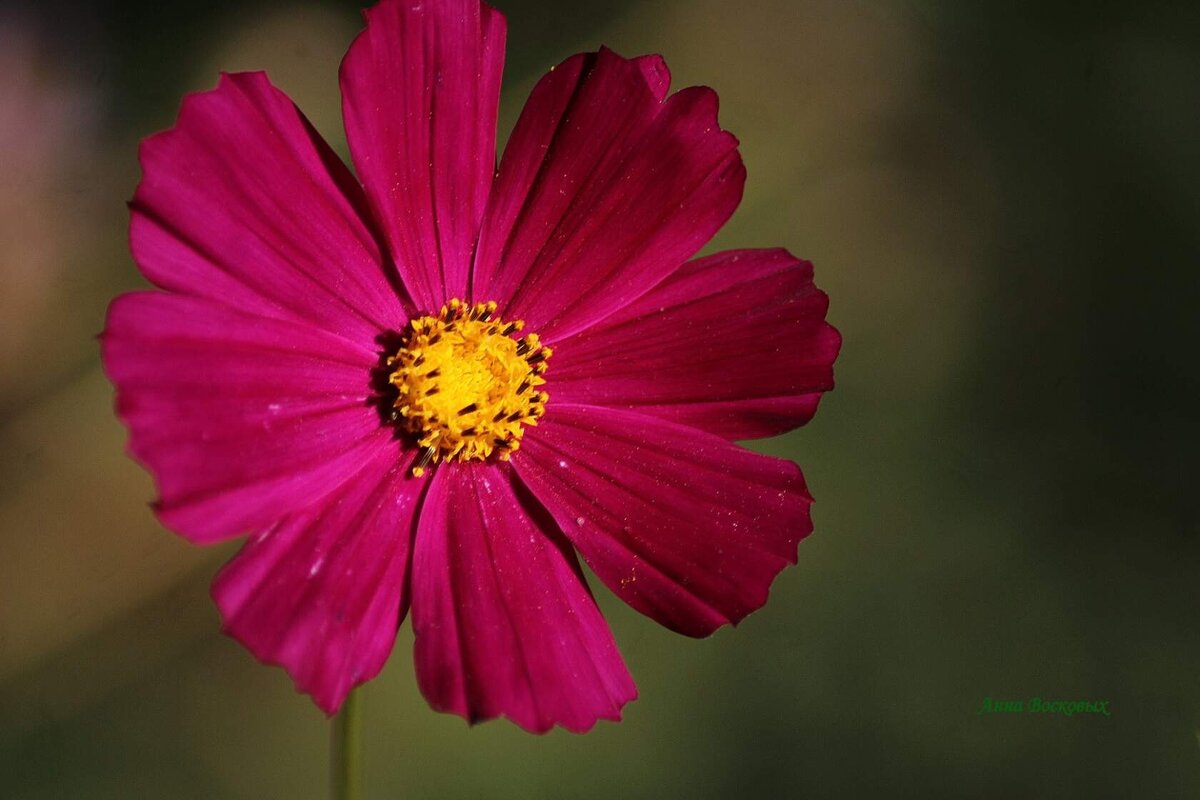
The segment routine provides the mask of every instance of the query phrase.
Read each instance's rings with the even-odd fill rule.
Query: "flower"
[[[495,131],[505,37],[505,18],[477,0],[385,0],[366,12],[366,29],[351,45],[340,71],[344,120],[357,180],[286,97],[260,73],[223,75],[217,89],[185,98],[175,127],[142,143],[143,177],[131,205],[130,243],[135,262],[157,289],[119,296],[110,307],[101,349],[132,452],[157,479],[156,514],[167,527],[200,545],[252,534],[212,586],[225,629],[263,662],[282,665],[326,713],[335,712],[351,689],[381,671],[401,620],[412,611],[417,679],[431,705],[475,721],[504,715],[530,731],[589,729],[598,718],[616,719],[637,691],[582,575],[576,552],[621,600],[675,631],[700,637],[761,607],[773,580],[811,529],[808,491],[794,463],[748,452],[732,441],[776,434],[806,423],[829,388],[840,342],[808,264],[781,250],[741,250],[690,260],[738,206],[745,174],[735,137],[719,128],[715,92],[695,86],[668,96],[669,72],[660,56],[625,59],[606,49],[570,57],[534,88],[496,170]]]

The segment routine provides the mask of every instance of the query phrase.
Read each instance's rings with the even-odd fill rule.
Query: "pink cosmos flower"
[[[745,173],[734,137],[719,127],[715,92],[695,86],[668,96],[669,72],[657,55],[628,60],[607,50],[567,58],[536,85],[496,169],[495,132],[505,39],[505,18],[477,0],[386,0],[366,12],[366,29],[352,44],[340,70],[344,120],[357,180],[286,97],[260,73],[224,75],[216,89],[186,98],[175,127],[143,142],[143,178],[131,203],[132,256],[157,290],[127,294],[112,302],[102,342],[104,364],[117,390],[117,412],[130,429],[130,450],[156,477],[162,523],[201,545],[248,533],[252,536],[212,586],[226,629],[262,661],[282,665],[327,714],[337,711],[350,689],[380,672],[405,613],[412,612],[418,684],[432,705],[474,721],[505,715],[527,730],[587,730],[600,718],[615,719],[637,692],[576,562],[576,551],[621,600],[673,630],[701,637],[756,610],[810,528],[810,496],[795,464],[743,450],[732,441],[778,434],[808,421],[831,382],[840,336],[824,320],[828,299],[812,284],[812,266],[780,250],[740,250],[690,260],[728,218],[740,201]]]

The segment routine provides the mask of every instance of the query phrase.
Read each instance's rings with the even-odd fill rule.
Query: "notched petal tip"
[[[469,729],[486,723],[503,720],[515,725],[528,733],[543,736],[557,729],[576,735],[588,734],[602,722],[619,723],[623,721],[626,706],[640,698],[635,687],[628,697],[618,700],[618,706],[615,711],[599,713],[586,722],[578,723],[560,720],[544,720],[533,722],[505,713],[486,715],[469,715],[448,707],[437,707],[430,703],[431,708],[437,712],[460,717]]]
[[[197,113],[198,107],[210,102],[220,94],[231,91],[242,91],[254,84],[275,92],[279,91],[271,82],[266,72],[262,70],[235,72],[219,71],[216,84],[213,88],[188,91],[182,97],[175,118],[169,126],[144,137],[138,144],[138,160],[145,180],[147,170],[146,163],[149,152],[179,133],[189,120]],[[137,203],[137,192],[128,204]]]
[[[641,71],[651,92],[656,96],[660,103],[665,100],[669,92],[671,81],[671,73],[663,56],[656,54],[647,54],[633,59]]]

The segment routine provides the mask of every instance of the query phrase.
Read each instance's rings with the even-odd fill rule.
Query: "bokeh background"
[[[815,530],[761,612],[703,642],[675,637],[596,590],[642,692],[621,724],[535,738],[502,721],[475,727],[429,710],[415,688],[407,626],[383,675],[365,689],[367,796],[378,798],[1079,797],[1194,797],[1200,795],[1200,528],[1197,511],[1200,294],[1200,3],[1096,3],[928,0],[590,0],[498,0],[511,25],[501,135],[505,136],[535,78],[569,53],[607,44],[622,53],[663,52],[679,86],[707,83],[722,95],[722,124],[739,135],[749,175],[744,204],[713,247],[780,245],[814,261],[845,341],[835,389],[809,427],[757,447],[799,460],[817,497]],[[322,798],[326,785],[327,722],[278,669],[261,667],[219,631],[206,583],[235,546],[195,549],[158,527],[149,510],[151,480],[127,458],[94,339],[111,296],[142,284],[125,248],[126,201],[138,181],[137,140],[171,124],[183,92],[213,87],[218,70],[266,69],[344,154],[335,68],[360,23],[357,3],[271,0],[0,4],[0,796],[7,798]],[[984,697],[1109,700],[1112,717],[978,716]]]

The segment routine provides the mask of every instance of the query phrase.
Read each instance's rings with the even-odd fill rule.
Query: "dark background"
[[[414,686],[407,626],[383,675],[365,689],[368,797],[1194,797],[1200,794],[1200,642],[1197,637],[1200,232],[1200,4],[920,0],[626,0],[569,4],[547,0],[499,0],[510,22],[502,137],[536,77],[570,53],[606,44],[623,53],[663,52],[679,86],[709,84],[722,95],[722,125],[739,135],[749,174],[745,203],[713,247],[780,245],[813,260],[845,340],[836,388],[809,427],[758,446],[799,461],[817,498],[816,529],[764,610],[700,643],[669,634],[596,589],[642,693],[620,725],[602,724],[590,735],[528,736],[505,721],[475,727],[429,710]],[[343,152],[335,68],[360,23],[354,2],[147,2],[0,6],[0,794],[6,798],[317,798],[325,793],[327,721],[279,670],[261,667],[219,630],[205,585],[233,548],[195,549],[159,528],[150,514],[151,480],[127,458],[94,342],[109,298],[141,283],[125,247],[125,203],[137,182],[136,141],[171,123],[183,92],[214,86],[217,71],[265,68]],[[984,698],[1024,698],[1108,700],[1112,716],[978,715]]]

